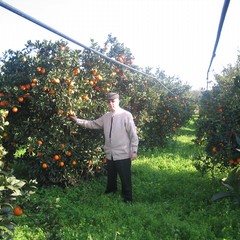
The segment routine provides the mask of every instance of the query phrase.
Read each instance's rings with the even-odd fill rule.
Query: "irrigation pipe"
[[[160,82],[158,78],[138,70],[134,68],[124,64],[109,57],[93,49],[88,47],[83,44],[64,34],[58,31],[42,22],[19,10],[12,6],[0,0],[0,6],[24,18],[52,32],[57,35],[61,36],[62,38],[66,39],[71,42],[94,53],[107,60],[114,63],[126,68],[130,70],[146,76],[156,80],[163,87],[172,94],[175,95],[177,94],[175,94],[162,83]]]
[[[219,24],[218,28],[217,35],[213,51],[209,66],[207,73],[207,91],[208,89],[208,77],[210,70],[213,60],[213,59],[216,55],[216,51],[220,37],[224,21],[228,8],[230,1],[231,0],[225,0],[222,10],[222,11]]]

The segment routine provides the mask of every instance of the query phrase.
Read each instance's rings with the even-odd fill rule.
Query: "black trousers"
[[[112,161],[114,160],[108,160],[107,163],[107,184],[106,193],[115,192],[117,191],[117,176],[119,175],[121,181],[122,191],[122,196],[125,202],[126,201],[132,201],[132,189],[131,170],[131,160],[130,158],[128,159],[118,160]]]

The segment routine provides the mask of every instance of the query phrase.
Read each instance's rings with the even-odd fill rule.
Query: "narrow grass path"
[[[40,239],[65,240],[157,240],[168,240],[229,239],[240,239],[239,210],[234,208],[229,201],[218,202],[213,204],[208,203],[212,194],[216,192],[219,185],[214,182],[207,176],[202,176],[195,168],[193,164],[194,157],[198,149],[193,143],[194,135],[194,122],[192,119],[187,126],[181,129],[177,136],[165,148],[141,153],[138,160],[133,162],[133,179],[134,201],[133,205],[127,205],[123,203],[120,194],[107,196],[103,194],[106,182],[106,178],[84,182],[75,187],[64,189],[54,187],[47,189],[40,189],[32,198],[26,207],[28,214],[19,218],[14,240]]]

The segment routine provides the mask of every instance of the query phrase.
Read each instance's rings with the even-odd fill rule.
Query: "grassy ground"
[[[35,239],[68,240],[142,240],[201,239],[240,239],[240,233],[239,210],[232,205],[230,199],[210,204],[209,199],[220,187],[219,182],[213,181],[207,176],[203,176],[194,168],[193,163],[195,154],[198,150],[191,141],[194,137],[194,124],[191,120],[187,127],[181,129],[178,135],[168,146],[163,149],[141,153],[137,161],[133,161],[133,179],[134,201],[133,205],[127,205],[123,203],[120,194],[105,196],[104,194],[106,179],[92,180],[64,190],[57,187],[39,190],[25,207],[26,214],[17,219],[18,225],[15,231],[15,240]]]

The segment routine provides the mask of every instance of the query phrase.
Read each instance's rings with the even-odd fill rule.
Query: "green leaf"
[[[22,194],[22,192],[18,189],[14,190],[14,192],[10,195],[13,196],[21,196]]]

